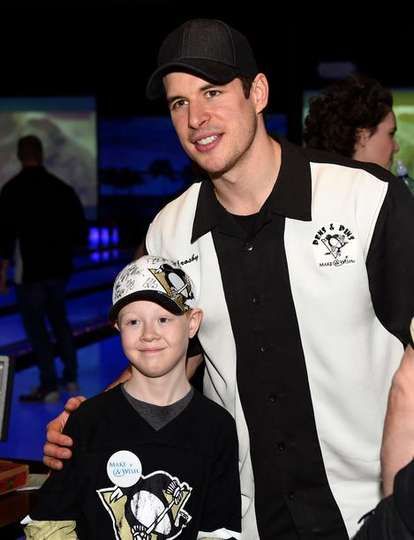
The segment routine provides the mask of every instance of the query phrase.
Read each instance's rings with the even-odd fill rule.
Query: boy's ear
[[[115,321],[113,325],[119,333],[119,330],[120,332],[119,326],[117,321]]]
[[[189,336],[190,338],[194,337],[198,330],[200,326],[202,319],[203,314],[202,310],[198,308],[193,308],[189,313]]]

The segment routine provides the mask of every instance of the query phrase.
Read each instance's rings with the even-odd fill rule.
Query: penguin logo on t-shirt
[[[188,484],[180,482],[163,471],[159,471],[151,474],[136,486],[130,490],[125,507],[125,516],[131,528],[134,540],[138,539],[151,540],[155,539],[160,540],[176,538],[191,519],[191,517],[183,508],[191,493]]]
[[[131,536],[133,540],[172,540],[180,536],[183,530],[191,520],[191,515],[184,509],[193,489],[186,483],[164,471],[156,471],[146,476],[139,474],[142,470],[140,462],[135,455],[127,451],[121,451],[112,455],[108,463],[107,471],[110,478],[115,484],[110,487],[97,490],[98,495],[105,508],[111,517],[114,531],[118,540]],[[119,455],[130,457],[128,459],[120,459]]]

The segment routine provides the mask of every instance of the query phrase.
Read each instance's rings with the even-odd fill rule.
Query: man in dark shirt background
[[[7,272],[10,262],[14,258],[15,266],[14,279],[16,286],[16,295],[26,333],[31,343],[40,373],[40,385],[30,393],[19,397],[23,401],[53,402],[59,399],[57,375],[54,364],[54,348],[47,329],[46,318],[50,323],[64,367],[63,381],[68,391],[76,391],[77,367],[76,350],[65,307],[65,288],[72,269],[72,260],[75,247],[82,244],[86,238],[86,223],[81,203],[73,188],[47,171],[43,165],[43,149],[41,140],[31,134],[18,140],[18,157],[22,165],[22,171],[5,184],[0,193],[0,292],[7,291]]]

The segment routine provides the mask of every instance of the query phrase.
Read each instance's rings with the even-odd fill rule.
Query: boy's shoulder
[[[225,425],[235,425],[234,419],[232,416],[224,407],[209,399],[196,390],[194,388],[194,395],[193,402],[194,410],[195,414],[200,415],[200,419],[204,417],[208,422],[209,418],[214,424]]]
[[[215,455],[225,447],[230,452],[234,451],[237,453],[238,440],[235,420],[229,412],[220,405],[212,401],[194,390],[194,396],[189,407],[189,415],[185,416],[188,423],[187,428],[189,432],[188,438],[200,449],[200,452]]]
[[[71,417],[83,420],[94,419],[98,416],[100,416],[106,412],[113,411],[116,415],[117,405],[122,403],[123,398],[120,384],[118,386],[89,398],[82,402],[78,409],[71,414]]]

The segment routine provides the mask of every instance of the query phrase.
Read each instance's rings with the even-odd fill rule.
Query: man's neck
[[[216,179],[212,179],[217,199],[226,210],[235,215],[250,215],[259,212],[264,203],[272,191],[280,169],[281,161],[281,145],[266,135],[254,143],[254,147],[250,149],[249,156],[229,172]]]

